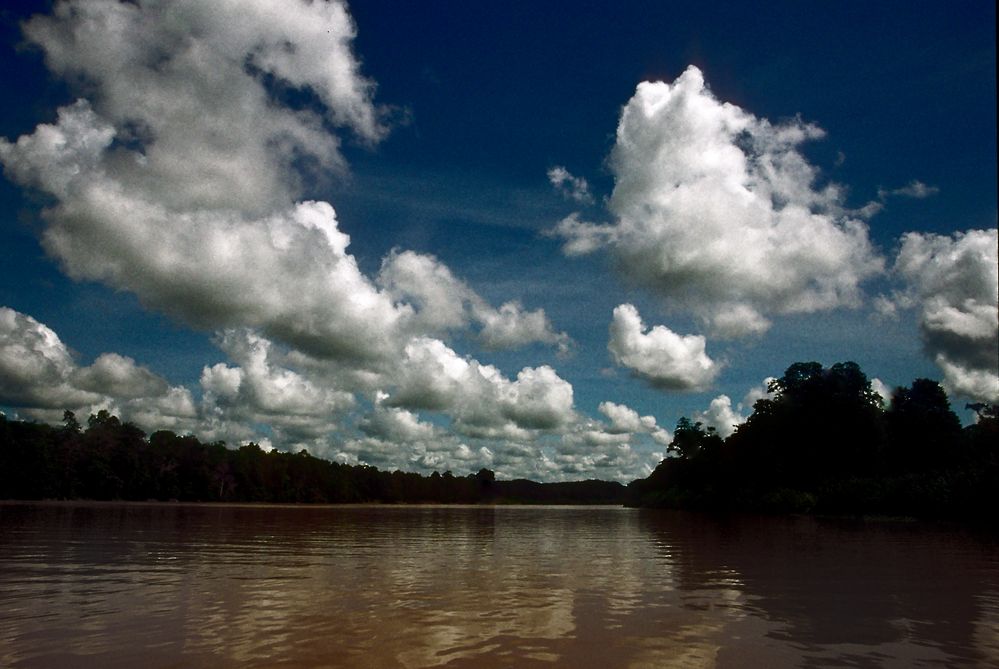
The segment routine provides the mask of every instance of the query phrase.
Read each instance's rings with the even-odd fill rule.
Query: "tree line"
[[[9,419],[0,414],[0,499],[160,500],[292,503],[594,503],[725,511],[799,512],[995,518],[999,503],[999,411],[995,405],[968,405],[979,415],[976,423],[963,428],[939,383],[919,378],[908,387],[896,388],[887,406],[856,363],[839,363],[825,369],[819,362],[795,363],[769,385],[770,395],[755,402],[752,415],[725,440],[712,428],[684,417],[678,421],[667,458],[647,477],[625,486],[601,480],[541,484],[529,480],[499,481],[488,468],[465,476],[382,471],[368,465],[346,465],[300,453],[268,452],[251,443],[232,450],[222,442],[203,442],[193,436],[160,430],[149,435],[103,410],[89,417],[84,428],[68,410],[60,427]]]
[[[726,511],[799,512],[995,518],[999,503],[999,412],[995,405],[967,405],[979,415],[976,423],[963,428],[940,384],[924,378],[894,390],[887,407],[856,362],[837,363],[827,368],[816,362],[795,363],[769,385],[770,396],[755,402],[752,415],[725,440],[713,429],[684,417],[678,421],[668,457],[646,478],[629,484],[629,505]]]
[[[449,471],[425,476],[412,472],[381,471],[371,466],[342,464],[311,456],[306,450],[295,453],[265,451],[253,443],[232,450],[220,441],[204,443],[192,435],[182,436],[169,431],[157,431],[148,436],[138,427],[102,410],[88,419],[86,427],[81,426],[72,412],[66,411],[62,427],[8,419],[0,412],[0,499],[89,499],[94,500],[303,503],[477,503],[622,504],[625,490],[621,484],[603,481],[585,481],[542,484],[527,480],[497,481],[493,471],[485,469],[466,476],[455,476]]]

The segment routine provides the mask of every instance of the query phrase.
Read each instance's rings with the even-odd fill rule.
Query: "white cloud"
[[[83,101],[61,110],[57,126],[39,126],[34,135],[22,137],[13,145],[0,140],[0,157],[14,178],[57,195],[61,202],[44,213],[49,225],[42,237],[47,251],[59,258],[72,278],[101,280],[117,288],[134,291],[143,302],[205,327],[233,324],[263,328],[266,333],[321,356],[383,356],[390,345],[385,337],[371,337],[370,332],[393,333],[402,315],[387,296],[375,288],[360,271],[354,258],[345,252],[350,239],[338,230],[333,208],[325,202],[303,202],[263,218],[251,218],[242,212],[225,209],[173,210],[155,198],[157,194],[129,188],[109,173],[109,165],[91,166],[109,158],[111,128]]]
[[[316,442],[327,442],[338,426],[337,420],[354,407],[354,395],[328,383],[317,382],[298,372],[282,365],[279,353],[272,342],[250,331],[228,331],[219,339],[219,344],[236,366],[220,363],[203,369],[201,379],[203,395],[201,412],[207,429],[213,438],[235,443],[251,438],[247,425],[268,424],[277,444],[293,451],[307,446],[311,452],[316,452]]]
[[[576,429],[563,435],[558,447],[550,457],[550,469],[564,479],[596,478],[626,482],[646,471],[649,464],[653,466],[659,462],[649,453],[633,446],[634,436],[606,432],[599,424],[579,423]]]
[[[564,166],[556,166],[549,169],[547,175],[549,180],[553,187],[565,197],[581,204],[592,204],[594,200],[589,190],[589,186],[586,180],[581,177],[574,177]]]
[[[614,309],[608,348],[617,364],[627,368],[656,387],[681,390],[699,390],[709,386],[719,371],[719,366],[705,354],[705,337],[696,335],[679,335],[662,325],[655,326],[647,332],[637,309],[632,304],[622,304]]]
[[[388,397],[385,393],[379,393],[373,411],[357,423],[359,429],[370,437],[400,443],[427,441],[431,440],[438,436],[437,430],[432,424],[421,421],[418,415],[407,410],[396,407],[387,407],[382,404]]]
[[[459,477],[482,468],[494,466],[494,452],[484,445],[473,449],[451,434],[439,433],[432,439],[421,439],[399,442],[394,438],[402,435],[394,434],[399,424],[388,428],[394,436],[375,434],[382,428],[372,426],[372,434],[356,439],[347,440],[340,451],[333,455],[337,460],[354,464],[368,464],[387,470],[418,471],[428,475],[431,471],[452,471]]]
[[[742,399],[741,406],[752,408],[759,399],[773,399],[773,394],[770,390],[770,384],[777,379],[774,377],[766,377],[760,385],[751,388]]]
[[[53,330],[29,316],[6,307],[0,307],[0,403],[15,407],[32,417],[53,422],[61,420],[63,410],[70,410],[85,415],[104,408],[146,429],[189,429],[194,426],[195,410],[190,391],[181,387],[172,387],[163,379],[130,358],[113,353],[103,353],[90,366],[80,367],[72,357],[69,350]]]
[[[487,349],[502,349],[519,347],[535,342],[540,342],[555,345],[560,354],[565,355],[570,351],[572,341],[565,332],[555,332],[543,309],[525,311],[518,301],[511,301],[503,304],[498,309],[488,308],[477,308],[474,313],[482,325],[478,335],[478,341]]]
[[[78,370],[73,376],[74,385],[82,389],[108,394],[123,399],[128,399],[164,395],[168,390],[167,382],[147,369],[137,366],[133,359],[113,353],[105,353],[98,357],[91,366]]]
[[[573,213],[563,219],[551,230],[546,234],[564,239],[563,252],[569,256],[576,256],[589,254],[600,249],[606,245],[612,245],[617,243],[620,231],[616,226],[596,224],[580,220],[578,213]]]
[[[485,467],[494,468],[500,476],[564,480],[589,477],[626,481],[649,472],[659,459],[648,452],[672,439],[653,416],[642,416],[625,405],[605,402],[599,406],[609,425],[580,415],[573,406],[573,387],[548,366],[525,367],[511,380],[494,367],[460,355],[438,339],[414,338],[394,369],[371,374],[367,383],[387,391],[373,391],[372,409],[361,414],[353,393],[339,387],[337,363],[310,359],[314,366],[299,367],[296,362],[305,359],[250,330],[229,330],[216,340],[229,361],[203,367],[199,402],[188,388],[174,386],[125,356],[105,352],[88,367],[78,366],[54,331],[24,314],[0,308],[0,402],[36,419],[57,423],[67,407],[85,416],[103,407],[149,432],[162,429],[194,434],[206,441],[221,440],[234,445],[256,442],[263,447],[295,452],[304,448],[321,457],[410,471],[455,470],[459,475]],[[421,418],[421,412],[437,413],[433,422]]]
[[[0,402],[16,407],[54,409],[76,409],[83,406],[101,404],[107,400],[102,393],[80,388],[72,383],[72,378],[77,366],[66,347],[54,331],[29,316],[6,307],[0,307]]]
[[[368,144],[385,136],[384,111],[372,103],[374,84],[360,75],[351,47],[355,29],[343,2],[190,1],[124,3],[80,0],[56,5],[53,16],[33,18],[24,28],[28,40],[42,47],[50,71],[71,81],[86,97],[58,110],[58,118],[13,142],[0,138],[0,161],[10,179],[50,195],[42,244],[73,279],[97,280],[137,295],[142,303],[201,328],[222,331],[217,341],[229,360],[204,367],[198,403],[189,389],[174,387],[128,358],[110,353],[81,369],[52,331],[23,315],[3,312],[8,334],[0,353],[1,401],[57,421],[63,408],[109,408],[145,428],[195,431],[202,439],[257,443],[363,461],[365,451],[382,463],[489,463],[487,444],[464,445],[418,418],[417,407],[443,413],[457,433],[492,444],[500,453],[507,444],[564,429],[576,419],[571,386],[548,367],[525,368],[511,381],[492,367],[456,354],[439,339],[459,330],[488,350],[544,343],[566,352],[571,342],[565,333],[556,331],[542,309],[529,310],[513,299],[495,308],[434,257],[393,250],[374,279],[361,271],[330,203],[300,199],[306,185],[344,170],[341,142],[346,133]],[[392,403],[378,403],[367,416],[358,416],[354,392],[372,393],[393,390]],[[305,105],[288,104],[295,97],[309,99]],[[352,440],[354,427],[367,436]]]
[[[713,427],[719,436],[724,439],[734,433],[736,426],[746,422],[747,416],[741,414],[742,407],[741,403],[737,408],[733,408],[731,400],[728,396],[723,394],[715,398],[711,401],[707,410],[703,412],[696,412],[694,418],[708,427]]]
[[[893,270],[908,285],[901,297],[903,305],[918,304],[920,311],[920,328],[926,350],[943,372],[944,384],[949,392],[988,402],[999,402],[999,243],[999,232],[993,229],[970,231],[947,236],[911,232],[905,234]]]
[[[326,168],[342,164],[338,139],[324,130],[323,122],[350,129],[363,140],[375,141],[385,133],[380,111],[371,102],[374,85],[359,74],[358,63],[351,50],[355,29],[343,2],[292,2],[278,6],[265,0],[171,1],[146,0],[136,3],[79,0],[57,4],[52,16],[37,16],[24,25],[26,37],[43,48],[47,66],[56,74],[73,80],[82,79],[99,115],[118,128],[120,139],[141,144],[141,152],[121,150],[107,157],[108,167],[128,190],[157,194],[152,198],[169,208],[233,209],[261,214],[272,211],[275,204],[287,205],[298,186],[289,165],[294,160],[309,158]],[[311,91],[322,103],[321,111],[295,110],[276,102],[266,82],[270,77],[277,86]]]
[[[182,387],[171,387],[162,394],[152,396],[133,398],[123,402],[119,411],[126,418],[148,431],[162,430],[170,430],[180,433],[191,433],[199,430],[198,409],[190,390]]]
[[[525,437],[533,430],[552,430],[572,422],[575,417],[572,386],[558,376],[554,370],[546,366],[522,369],[513,381],[506,378],[494,367],[460,356],[438,339],[413,339],[405,348],[405,358],[398,373],[391,381],[394,385],[386,404],[412,409],[423,409],[443,412],[453,419],[453,429],[477,436],[494,436]]]
[[[361,273],[330,203],[297,200],[312,163],[325,175],[342,164],[338,138],[329,128],[345,129],[369,143],[385,135],[382,111],[372,104],[373,83],[361,77],[350,47],[355,28],[342,2],[284,3],[279,9],[269,2],[142,2],[134,4],[82,0],[57,6],[53,16],[33,18],[24,28],[28,38],[43,48],[49,69],[82,85],[88,97],[60,109],[56,124],[43,124],[13,143],[0,138],[0,159],[11,179],[53,195],[56,203],[44,211],[43,245],[73,278],[100,281],[135,294],[147,305],[204,328],[248,327],[315,357],[348,360],[360,368],[395,358],[413,334],[438,335],[476,322],[482,344],[493,349],[540,341],[565,348],[569,337],[555,331],[542,310],[526,311],[512,301],[495,310],[433,258],[396,252],[385,262],[390,292]],[[278,89],[308,91],[317,99],[305,109],[292,108]]]
[[[801,143],[824,135],[818,127],[795,120],[776,125],[715,98],[706,87],[700,70],[690,66],[674,83],[643,82],[623,110],[610,163],[616,182],[608,207],[615,221],[604,226],[581,222],[576,215],[563,220],[553,232],[566,240],[566,252],[571,255],[607,248],[628,277],[655,290],[670,302],[698,312],[717,334],[729,336],[758,333],[768,326],[767,314],[809,312],[860,303],[860,282],[880,272],[883,264],[869,243],[866,224],[847,215],[842,206],[842,190],[834,184],[816,187],[817,172],[796,149]]]
[[[892,399],[892,389],[879,378],[875,377],[870,380],[872,390],[882,398],[884,406],[887,408],[890,404]]]
[[[486,349],[516,348],[535,342],[556,345],[561,352],[567,351],[572,341],[564,332],[556,332],[543,309],[526,312],[518,302],[511,301],[494,308],[434,257],[409,251],[394,250],[383,261],[377,280],[393,299],[412,306],[405,316],[405,327],[410,333],[439,336],[450,330],[465,329],[474,323],[480,326],[477,339]]]
[[[610,419],[611,423],[609,433],[627,433],[650,432],[656,429],[656,419],[652,416],[639,416],[638,412],[624,405],[606,401],[597,406],[599,411]]]
[[[413,305],[415,312],[410,317],[414,330],[421,330],[427,334],[441,334],[449,330],[467,327],[470,317],[465,303],[477,298],[471,288],[453,275],[450,269],[431,256],[409,251],[394,250],[383,260],[377,281],[397,303],[404,300]]]
[[[924,199],[938,193],[940,189],[934,186],[930,186],[918,180],[914,180],[903,187],[889,190],[881,188],[878,192],[879,197],[882,201],[891,196],[902,197],[907,197],[917,199]]]
[[[550,367],[543,365],[535,368],[525,367],[518,373],[515,381],[508,383],[498,380],[494,383],[498,386],[503,415],[519,426],[530,429],[552,429],[560,427],[573,419],[574,415],[572,386],[564,380]]]

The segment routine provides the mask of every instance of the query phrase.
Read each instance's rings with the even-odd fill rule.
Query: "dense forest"
[[[796,363],[770,385],[770,396],[756,401],[752,415],[726,439],[685,417],[678,422],[668,456],[649,477],[629,484],[629,505],[712,510],[870,514],[996,518],[999,507],[999,414],[995,405],[968,405],[979,415],[975,424],[962,428],[945,392],[935,380],[919,379],[894,391],[887,407],[857,364],[848,361],[825,368],[817,362]]]
[[[626,488],[617,482],[589,481],[542,484],[526,480],[498,481],[489,469],[458,478],[448,471],[424,476],[414,473],[380,471],[370,466],[351,466],[313,457],[304,451],[295,454],[262,450],[256,443],[229,450],[223,442],[203,443],[196,438],[161,430],[148,436],[135,426],[103,411],[90,416],[86,429],[67,411],[62,427],[8,420],[0,413],[0,499],[162,500],[292,503],[475,503],[622,504]]]

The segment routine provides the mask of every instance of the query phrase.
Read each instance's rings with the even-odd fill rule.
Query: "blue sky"
[[[680,415],[696,416],[724,432],[749,412],[765,381],[797,360],[854,361],[888,388],[926,376],[944,381],[957,408],[972,400],[999,402],[996,321],[996,104],[994,3],[717,3],[689,8],[670,3],[396,3],[372,1],[351,4],[143,2],[22,3],[0,11],[0,75],[9,100],[0,113],[0,227],[0,405],[8,415],[58,422],[64,410],[110,409],[150,430],[162,427],[236,444],[248,441],[387,468],[465,472],[488,466],[504,477],[633,479],[656,464]]]

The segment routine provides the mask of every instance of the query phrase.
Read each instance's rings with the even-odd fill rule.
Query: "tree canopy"
[[[770,396],[755,402],[752,415],[725,440],[686,417],[679,419],[669,455],[649,477],[630,484],[630,502],[637,505],[736,510],[984,516],[999,508],[999,468],[997,464],[999,420],[995,406],[977,405],[978,423],[963,429],[940,383],[918,378],[908,387],[895,388],[887,408],[859,366],[852,362],[837,363],[827,368],[816,362],[795,363],[769,385]]]
[[[0,413],[0,499],[46,499],[153,500],[296,503],[345,503],[368,502],[399,503],[586,503],[622,504],[625,488],[617,482],[585,481],[543,484],[527,481],[497,481],[489,468],[457,478],[450,471],[424,476],[416,473],[381,471],[372,466],[340,464],[311,456],[308,452],[289,453],[263,450],[254,442],[232,450],[221,442],[205,443],[193,436],[162,430],[147,436],[140,429],[103,410],[88,418],[85,430],[72,412],[66,411],[62,428],[7,419]]]

